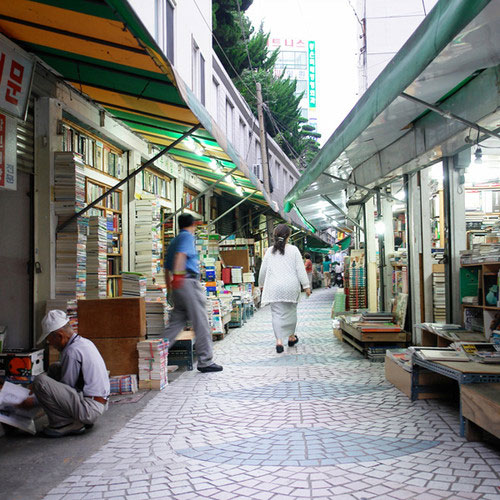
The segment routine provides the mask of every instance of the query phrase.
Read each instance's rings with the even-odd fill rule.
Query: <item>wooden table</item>
[[[468,384],[463,386],[461,390],[461,406],[463,417],[465,421],[465,428],[466,438],[470,441],[474,441],[479,440],[481,434],[480,429],[483,429],[500,439],[500,383],[487,383],[485,384]]]
[[[414,401],[418,398],[418,394],[422,392],[432,392],[433,388],[419,386],[418,382],[420,373],[423,368],[441,374],[458,382],[460,393],[463,384],[494,383],[500,383],[500,365],[472,362],[473,361],[463,362],[431,361],[419,359],[414,353],[412,361],[412,381],[411,400]],[[462,409],[460,405],[460,434],[463,438],[465,434],[465,420],[462,414]]]
[[[399,332],[386,332],[382,331],[378,332],[363,332],[356,328],[353,324],[349,323],[344,320],[340,320],[340,327],[342,331],[342,340],[348,343],[366,356],[368,347],[382,346],[385,344],[398,345],[401,347],[406,347],[408,340],[408,333],[403,331]]]

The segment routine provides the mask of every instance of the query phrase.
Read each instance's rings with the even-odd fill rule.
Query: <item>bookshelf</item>
[[[162,244],[161,263],[161,267],[164,268],[164,264],[165,260],[166,252],[170,243],[175,236],[175,218],[171,218],[169,221],[165,220],[173,213],[168,209],[162,206],[161,213],[161,240]]]
[[[142,173],[142,181],[143,191],[153,195],[155,195],[167,201],[171,201],[173,197],[172,179],[165,175],[151,169],[145,169]]]
[[[122,195],[122,191],[115,191],[108,196],[88,212],[88,216],[100,216],[106,218],[107,249],[106,253],[107,269],[107,284],[106,288],[107,292],[107,297],[116,297],[121,296],[121,278],[120,274],[122,270]],[[87,204],[92,202],[110,188],[110,186],[86,177],[86,184],[85,199]]]
[[[460,295],[462,303],[463,314],[465,327],[470,329],[483,331],[488,340],[491,335],[491,322],[500,314],[499,297],[498,290],[494,293],[491,287],[498,286],[500,270],[500,262],[484,262],[486,263],[468,264],[462,264],[460,272]],[[464,303],[464,297],[476,297],[476,303]]]
[[[185,205],[187,209],[199,215],[203,216],[204,210],[204,197],[199,198],[192,203],[188,203],[195,198],[199,193],[192,189],[186,186],[184,186],[182,201],[183,205]]]
[[[77,152],[82,155],[83,162],[87,168],[94,169],[116,179],[122,177],[122,157],[123,151],[81,127],[67,120],[63,119],[60,124],[62,137],[62,151]]]

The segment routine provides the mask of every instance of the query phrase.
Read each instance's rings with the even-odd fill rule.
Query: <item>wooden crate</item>
[[[86,338],[93,339],[118,338],[130,338],[145,337],[146,333],[146,319],[145,302],[143,297],[132,298],[116,298],[89,300],[78,300],[78,330],[79,334]]]
[[[480,384],[463,384],[461,387],[461,401],[463,417],[467,419],[468,423],[466,433],[467,439],[471,441],[480,439],[480,433],[477,431],[476,426],[485,430],[496,437],[500,439],[500,383],[484,383]]]
[[[137,343],[144,340],[144,337],[128,337],[126,338],[115,338],[93,339],[92,340],[101,354],[109,371],[111,376],[134,374],[138,374],[138,358]]]

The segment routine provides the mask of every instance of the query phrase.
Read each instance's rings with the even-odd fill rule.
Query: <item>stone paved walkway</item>
[[[184,500],[191,499],[338,499],[487,499],[500,498],[500,453],[484,444],[467,442],[458,436],[458,413],[437,402],[419,401],[414,403],[385,381],[383,364],[371,363],[333,337],[330,316],[333,291],[316,291],[299,305],[299,344],[279,355],[275,352],[269,307],[262,309],[243,327],[216,344],[216,359],[224,365],[224,372],[215,374],[186,373],[156,397],[100,450],[46,497],[51,500],[114,498],[139,500],[152,498]]]

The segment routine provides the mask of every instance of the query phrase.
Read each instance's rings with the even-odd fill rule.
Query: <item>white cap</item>
[[[42,320],[42,333],[37,342],[39,344],[44,341],[49,334],[61,328],[67,324],[69,320],[65,312],[58,310],[50,310]]]

